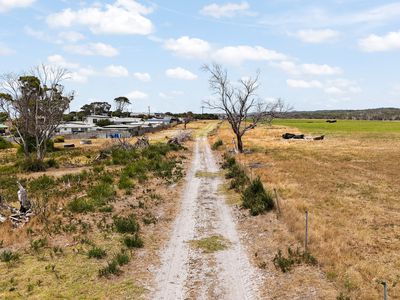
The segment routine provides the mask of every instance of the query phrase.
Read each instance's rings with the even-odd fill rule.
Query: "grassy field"
[[[321,134],[343,134],[366,133],[370,134],[379,133],[387,134],[390,133],[400,133],[400,122],[396,121],[376,121],[354,120],[339,120],[335,123],[327,123],[326,120],[302,119],[276,119],[272,124],[276,126],[285,126],[297,128],[297,129],[308,133]]]
[[[184,176],[186,163],[190,161],[192,142],[188,140],[183,148],[167,145],[166,141],[182,130],[181,125],[149,135],[150,147],[139,150],[123,150],[117,147],[117,141],[96,139],[92,145],[79,146],[75,149],[63,149],[57,144],[59,150],[48,154],[47,160],[54,159],[54,166],[43,172],[31,173],[22,171],[17,163],[23,158],[16,156],[16,148],[0,150],[0,193],[9,205],[17,207],[17,179],[24,185],[33,204],[35,216],[21,228],[14,228],[8,220],[0,225],[0,299],[76,299],[141,299],[145,297],[147,284],[151,282],[153,276],[147,269],[158,262],[160,246],[167,237],[167,229],[174,219],[178,208],[181,189],[181,180]],[[216,126],[216,122],[194,122],[187,125],[194,135],[204,134]],[[11,211],[0,206],[0,214],[7,217]],[[103,155],[98,160],[100,150]]]
[[[285,250],[289,246],[302,248],[304,237],[304,212],[308,209],[310,217],[310,238],[309,249],[316,258],[327,279],[335,285],[338,297],[342,293],[342,299],[379,299],[382,295],[382,279],[388,282],[390,299],[400,299],[400,256],[399,252],[400,246],[400,178],[398,174],[398,163],[400,159],[400,122],[341,121],[331,124],[316,120],[277,120],[273,127],[260,126],[246,134],[244,138],[245,148],[253,150],[250,154],[237,155],[237,158],[252,177],[259,176],[269,190],[276,188],[280,197],[282,213],[277,222],[271,214],[241,220],[241,226],[248,231],[250,248],[257,254],[257,260],[264,262],[267,267],[278,249]],[[275,280],[268,281],[268,290],[279,299],[286,299],[282,295],[281,286],[287,283],[287,291],[296,287],[291,297],[310,286],[315,287],[321,283],[320,276],[310,279],[313,272],[299,267],[284,276],[274,273],[274,270],[268,270],[269,274],[275,274]],[[307,134],[326,134],[326,140],[321,141],[303,140],[282,140],[281,135],[285,132],[303,132]],[[221,153],[232,147],[232,133],[226,123],[211,140],[222,139],[224,144],[221,148]],[[323,299],[336,299],[330,295],[319,296]],[[280,285],[274,292],[277,277]],[[286,229],[281,228],[279,224],[283,224]]]

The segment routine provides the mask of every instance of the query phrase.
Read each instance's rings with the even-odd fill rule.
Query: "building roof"
[[[113,125],[109,125],[102,127],[105,128],[109,128],[126,129],[138,128],[142,125],[140,124],[111,124]]]
[[[60,128],[94,128],[97,126],[83,123],[63,123],[65,124],[61,124],[57,127]]]

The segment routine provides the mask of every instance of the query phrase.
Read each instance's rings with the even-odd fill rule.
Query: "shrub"
[[[65,137],[63,136],[57,136],[53,138],[53,142],[56,143],[64,143],[65,141]]]
[[[212,150],[216,150],[223,145],[223,141],[220,139],[218,139],[212,146]]]
[[[114,225],[117,232],[122,233],[135,233],[139,231],[139,225],[136,220],[135,216],[133,214],[127,217],[115,217],[114,220]]]
[[[236,161],[235,158],[227,154],[225,154],[224,157],[224,163],[222,164],[222,168],[225,169],[229,169],[235,165],[236,165]]]
[[[126,247],[131,248],[142,248],[144,245],[143,241],[139,236],[136,232],[136,234],[132,236],[125,236],[123,240],[123,244],[124,243]]]
[[[99,270],[99,276],[102,277],[108,277],[111,275],[116,275],[120,273],[120,268],[119,270],[118,262],[115,260],[113,260],[109,262],[108,261],[107,265]]]
[[[265,190],[261,181],[259,177],[251,182],[249,186],[243,191],[242,195],[243,207],[249,209],[252,216],[258,215],[266,211],[269,211],[273,209],[275,205],[271,194]]]
[[[30,244],[31,250],[33,250],[35,252],[39,252],[40,250],[48,245],[48,242],[46,238],[40,238],[36,240],[32,240]]]
[[[1,137],[0,138],[0,149],[6,149],[11,148],[13,147],[12,143],[8,141]]]
[[[46,169],[46,165],[42,160],[32,159],[25,159],[18,164],[20,168],[22,171],[33,172],[38,172],[45,171]]]
[[[0,257],[0,261],[7,263],[15,262],[19,260],[20,257],[18,253],[17,252],[13,252],[9,250],[4,250],[6,251],[1,252]]]
[[[281,250],[278,250],[278,252],[275,256],[273,260],[275,267],[281,269],[281,271],[285,273],[286,272],[290,271],[294,265],[298,265],[302,263],[305,263],[311,265],[315,265],[317,264],[317,260],[308,252],[307,251],[301,252],[299,248],[298,248],[294,251],[289,247],[287,248],[288,256],[286,257],[283,256]]]
[[[232,179],[228,188],[233,189],[238,192],[242,191],[245,187],[249,184],[250,180],[243,169],[238,165],[236,164],[231,167],[229,172],[225,175],[227,179]]]
[[[56,182],[53,178],[46,175],[43,175],[29,182],[29,189],[30,191],[35,193],[38,192],[42,192],[50,189],[54,187],[56,183]]]
[[[87,193],[89,197],[93,200],[93,204],[97,205],[98,206],[102,206],[106,204],[115,194],[115,190],[111,184],[101,182],[94,186],[89,188]]]
[[[94,206],[92,202],[86,198],[76,198],[69,202],[67,206],[67,207],[71,212],[76,213],[83,213],[90,212],[94,211]]]
[[[105,250],[99,247],[94,246],[93,248],[88,251],[88,257],[91,258],[101,259],[105,257],[106,257],[107,254]]]
[[[115,256],[114,260],[118,263],[118,265],[122,266],[128,264],[130,260],[129,256],[126,253],[122,252],[120,253],[119,253]]]
[[[134,184],[127,174],[123,173],[122,174],[119,180],[118,187],[121,189],[129,190],[133,188],[134,186]]]
[[[47,160],[45,163],[46,167],[51,168],[58,168],[59,166],[59,165],[56,160],[52,158],[52,159]]]

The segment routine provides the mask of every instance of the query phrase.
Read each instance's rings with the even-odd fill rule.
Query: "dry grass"
[[[253,150],[251,154],[238,155],[238,159],[248,170],[252,176],[260,176],[267,188],[277,188],[281,199],[282,215],[278,222],[272,214],[257,217],[243,222],[242,228],[250,231],[250,236],[257,236],[253,231],[263,234],[271,241],[273,251],[278,248],[285,250],[288,245],[301,245],[304,234],[304,211],[309,209],[310,219],[310,251],[316,258],[329,280],[334,283],[337,289],[353,299],[379,299],[382,295],[382,287],[379,280],[387,280],[389,284],[389,294],[392,299],[400,298],[400,289],[397,283],[400,279],[400,225],[400,204],[398,196],[400,192],[400,178],[398,174],[398,162],[400,158],[400,134],[337,134],[329,136],[323,141],[287,141],[280,138],[281,134],[289,130],[285,127],[271,128],[261,126],[249,132],[244,139],[245,148]],[[212,137],[211,143],[220,137],[224,142],[223,150],[230,144],[233,136],[225,123],[220,129],[217,136]],[[269,260],[271,255],[262,249],[270,250],[266,244],[263,249],[259,243],[249,240],[252,249],[259,249],[256,261]],[[297,283],[301,273],[297,270],[291,276],[291,283]],[[321,284],[321,280],[309,283],[313,285]],[[331,299],[332,293],[321,298]],[[260,168],[248,168],[257,163]]]

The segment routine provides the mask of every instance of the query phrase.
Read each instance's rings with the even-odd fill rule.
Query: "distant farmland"
[[[294,127],[306,133],[325,134],[331,133],[332,134],[336,134],[371,133],[400,133],[400,121],[378,121],[356,120],[339,120],[335,123],[327,123],[325,119],[277,119],[272,123],[275,125]]]

